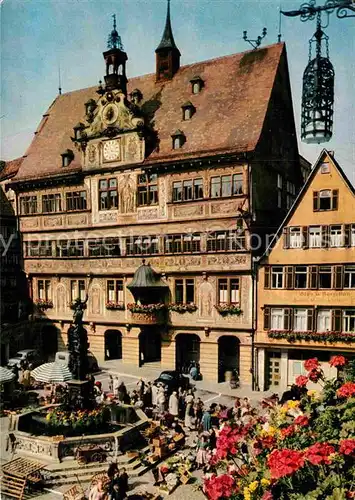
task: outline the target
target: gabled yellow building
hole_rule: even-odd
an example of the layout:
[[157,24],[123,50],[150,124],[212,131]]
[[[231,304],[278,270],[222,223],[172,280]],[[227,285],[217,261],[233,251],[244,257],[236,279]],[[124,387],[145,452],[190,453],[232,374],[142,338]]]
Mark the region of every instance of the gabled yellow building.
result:
[[331,376],[331,368],[325,363],[334,354],[344,353],[351,357],[355,357],[355,190],[330,151],[323,150],[318,159],[309,177],[261,262],[258,273],[257,312],[257,329],[254,343],[256,382],[259,389],[283,390],[294,382],[296,377],[303,373],[303,360],[312,357],[317,357]]

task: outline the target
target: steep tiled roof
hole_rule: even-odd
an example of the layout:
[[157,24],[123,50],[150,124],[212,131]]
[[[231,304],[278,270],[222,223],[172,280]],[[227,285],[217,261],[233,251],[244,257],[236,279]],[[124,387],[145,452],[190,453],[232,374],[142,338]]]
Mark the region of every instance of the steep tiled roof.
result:
[[16,175],[23,160],[23,158],[21,157],[16,159],[9,161],[4,162],[4,167],[0,172],[0,181],[3,181],[11,178],[15,176]]
[[[146,158],[145,163],[176,160],[222,153],[235,153],[253,151],[258,143],[268,106],[276,74],[285,49],[284,44],[280,43],[256,50],[218,58],[181,67],[171,81],[156,83],[155,74],[150,74],[130,79],[128,86],[128,93],[137,88],[143,93],[142,109],[149,116],[158,136],[158,147]],[[96,87],[91,87],[58,96],[45,114],[27,151],[16,179],[41,177],[64,174],[60,153],[69,148],[74,149],[70,138],[73,134],[73,126],[84,118],[84,103],[91,98],[97,99]],[[181,129],[187,138],[182,148],[173,151],[171,135],[177,129]],[[181,107],[187,101],[191,101],[197,111],[191,120],[183,121]],[[204,81],[204,87],[199,94],[192,94],[190,80],[198,74]],[[75,158],[65,172],[73,172],[81,169],[79,156],[76,152]]]

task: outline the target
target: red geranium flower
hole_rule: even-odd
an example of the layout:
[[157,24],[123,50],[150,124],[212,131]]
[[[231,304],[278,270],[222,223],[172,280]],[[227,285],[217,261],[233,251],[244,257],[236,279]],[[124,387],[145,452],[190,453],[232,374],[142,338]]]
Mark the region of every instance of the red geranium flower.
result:
[[332,356],[330,360],[330,366],[337,367],[341,367],[346,365],[348,361],[344,356],[340,355],[335,355],[337,356]]
[[212,477],[204,480],[204,487],[207,497],[211,500],[218,500],[221,498],[229,498],[232,494],[235,489],[235,482],[232,476],[228,474],[223,474],[219,476],[212,475]]
[[281,429],[281,435],[282,439],[284,439],[293,435],[295,431],[295,429],[293,425],[291,425],[289,426]]
[[310,380],[315,383],[322,379],[323,375],[323,374],[322,370],[318,369],[312,369],[308,374],[309,380]]
[[304,464],[303,452],[295,450],[285,449],[280,450],[273,450],[269,456],[267,462],[271,473],[271,477],[277,479],[286,476],[291,475],[301,468]]
[[271,492],[270,491],[266,491],[263,495],[261,499],[262,500],[273,500],[273,496]]
[[340,445],[339,452],[345,455],[351,455],[355,454],[355,439],[344,439],[339,442]]
[[344,384],[337,390],[337,396],[345,398],[350,397],[355,395],[355,383],[353,382],[348,382]]
[[238,442],[242,440],[247,434],[249,430],[248,426],[233,426],[225,425],[219,435],[217,440],[216,447],[217,447],[216,456],[219,459],[225,459],[229,453],[230,454],[235,455],[237,452],[237,448]]
[[309,418],[305,415],[298,415],[294,421],[294,424],[297,425],[302,426],[300,427],[305,427],[309,425]]
[[307,385],[308,381],[308,377],[303,375],[299,375],[296,379],[296,385],[299,387],[305,387]]
[[326,443],[316,443],[309,447],[305,454],[307,460],[314,465],[329,464],[330,462],[329,455],[336,452],[335,451],[334,447]]
[[304,366],[307,371],[312,371],[310,370],[317,369],[319,366],[319,362],[317,358],[310,358],[304,362]]

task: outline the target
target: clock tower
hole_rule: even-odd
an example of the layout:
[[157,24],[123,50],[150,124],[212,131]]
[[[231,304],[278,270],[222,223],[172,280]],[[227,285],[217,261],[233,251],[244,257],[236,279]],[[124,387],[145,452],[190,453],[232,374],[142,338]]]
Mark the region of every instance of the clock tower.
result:
[[126,62],[128,59],[126,52],[124,52],[121,38],[116,29],[116,17],[114,13],[113,18],[113,29],[110,34],[108,39],[107,46],[108,50],[103,53],[106,64],[106,73],[105,77],[106,90],[112,90],[116,89],[121,91],[125,96],[127,93]]

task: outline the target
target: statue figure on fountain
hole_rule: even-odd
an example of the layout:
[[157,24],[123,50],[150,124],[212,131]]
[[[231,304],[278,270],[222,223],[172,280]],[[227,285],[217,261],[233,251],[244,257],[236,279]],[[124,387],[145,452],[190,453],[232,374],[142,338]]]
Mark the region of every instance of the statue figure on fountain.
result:
[[87,333],[83,325],[83,316],[87,301],[88,301],[88,293],[84,301],[82,301],[79,297],[74,303],[73,325],[68,329],[68,349],[70,354],[69,359],[69,368],[74,377],[74,379],[83,381],[86,380],[88,369],[87,353],[89,346]]

